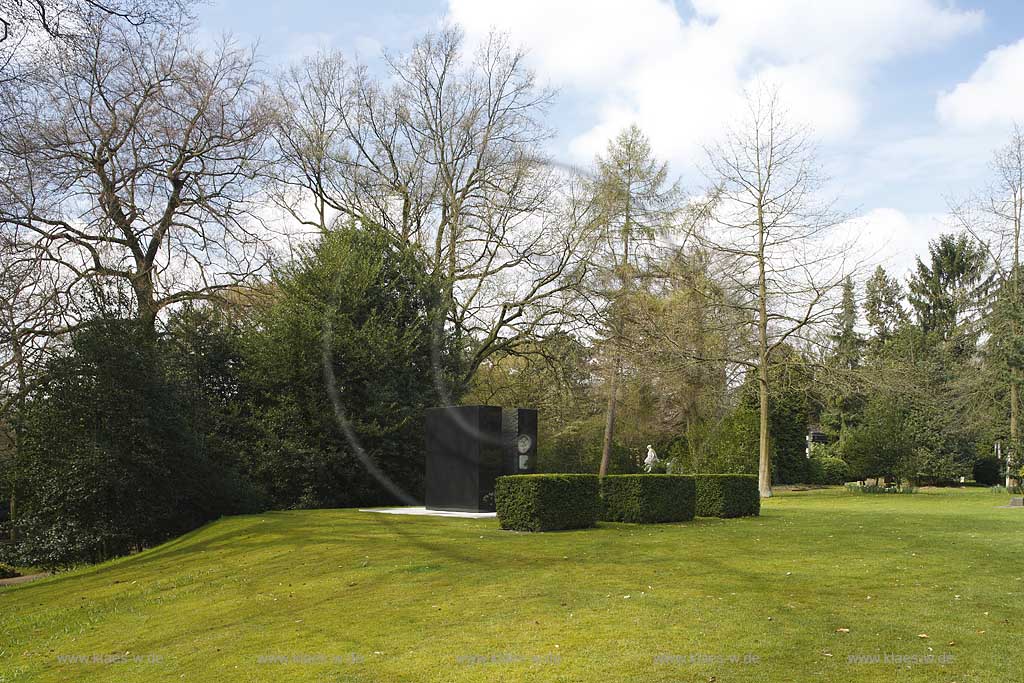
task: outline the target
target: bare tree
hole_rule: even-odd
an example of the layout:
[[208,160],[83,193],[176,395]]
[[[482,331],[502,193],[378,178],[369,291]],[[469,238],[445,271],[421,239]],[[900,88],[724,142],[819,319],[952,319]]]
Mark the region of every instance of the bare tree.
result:
[[1024,131],[1015,123],[1008,142],[994,153],[991,165],[993,178],[987,190],[965,201],[952,205],[950,212],[955,221],[978,242],[991,264],[996,280],[996,304],[989,313],[989,328],[994,334],[988,345],[995,347],[1005,368],[1010,411],[1007,485],[1010,485],[1012,465],[1020,466],[1021,361],[1018,339],[1024,332],[1024,284],[1021,271],[1022,228],[1024,224]]
[[5,245],[16,251],[16,258],[50,275],[67,303],[81,302],[110,291],[124,291],[133,298],[132,314],[147,325],[154,325],[161,310],[184,301],[215,298],[224,290],[246,283],[263,269],[267,259],[257,211],[261,206],[256,183],[270,116],[254,67],[253,53],[226,42],[210,55],[189,46],[185,25],[171,32],[141,30],[112,22],[101,22],[89,36],[88,50],[69,52],[37,73],[23,88],[5,91],[0,108],[0,225]]
[[695,235],[701,246],[718,256],[716,279],[731,293],[726,299],[744,315],[738,317],[753,329],[755,344],[751,353],[731,355],[723,360],[738,363],[757,373],[759,388],[759,487],[762,497],[771,497],[769,413],[769,368],[780,348],[820,342],[812,332],[817,325],[834,319],[839,302],[836,293],[846,274],[843,256],[849,246],[835,242],[832,231],[844,218],[818,198],[824,183],[816,168],[814,148],[805,130],[789,124],[776,91],[763,91],[748,97],[748,114],[741,126],[731,130],[722,143],[708,150],[709,198],[694,209],[697,219]]
[[0,83],[22,80],[39,61],[57,50],[78,47],[99,21],[117,20],[133,26],[156,25],[172,25],[186,17],[193,0],[0,0]]
[[503,36],[493,34],[468,56],[459,30],[450,28],[425,36],[406,54],[386,56],[387,80],[374,80],[364,66],[349,63],[339,54],[319,55],[284,73],[277,92],[286,112],[275,134],[280,153],[276,202],[298,221],[314,231],[328,229],[335,220],[364,220],[379,224],[421,249],[444,290],[443,317],[467,350],[463,387],[480,364],[494,353],[523,351],[536,336],[565,323],[566,302],[580,281],[586,259],[580,248],[589,225],[577,193],[543,154],[542,145],[550,133],[540,122],[552,95],[525,66],[523,52],[511,48]]

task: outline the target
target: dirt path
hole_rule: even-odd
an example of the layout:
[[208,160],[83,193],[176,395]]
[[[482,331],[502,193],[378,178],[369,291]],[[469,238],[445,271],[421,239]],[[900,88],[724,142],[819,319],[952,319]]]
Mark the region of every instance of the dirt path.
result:
[[14,585],[29,582],[37,579],[44,578],[51,575],[50,571],[40,573],[4,579],[0,579],[0,586]]

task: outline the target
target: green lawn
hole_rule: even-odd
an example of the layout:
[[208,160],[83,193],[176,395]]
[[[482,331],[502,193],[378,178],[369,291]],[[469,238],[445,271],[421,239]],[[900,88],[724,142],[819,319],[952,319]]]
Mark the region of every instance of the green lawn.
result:
[[[281,512],[226,519],[137,556],[0,591],[0,681],[514,681],[904,681],[1005,683],[1024,680],[1024,510],[998,509],[1010,496],[975,490],[868,496],[831,489],[780,495],[764,504],[761,517],[651,526],[604,524],[599,529],[531,535],[499,531],[496,521],[399,517],[346,510]],[[885,659],[929,656],[935,660],[895,663]]]

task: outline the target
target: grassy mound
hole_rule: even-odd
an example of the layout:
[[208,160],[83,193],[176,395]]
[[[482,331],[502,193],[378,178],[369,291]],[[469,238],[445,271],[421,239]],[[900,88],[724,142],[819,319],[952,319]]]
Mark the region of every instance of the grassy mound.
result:
[[403,681],[725,681],[1019,681],[1019,644],[1024,587],[1024,511],[997,508],[1008,500],[984,490],[922,490],[915,496],[856,496],[837,488],[781,495],[765,501],[760,517],[649,526],[604,523],[594,529],[547,534],[514,534],[500,530],[496,521],[379,515],[348,510],[296,511],[227,518],[139,555],[18,586],[0,588],[0,680],[4,681],[346,681],[384,683]]

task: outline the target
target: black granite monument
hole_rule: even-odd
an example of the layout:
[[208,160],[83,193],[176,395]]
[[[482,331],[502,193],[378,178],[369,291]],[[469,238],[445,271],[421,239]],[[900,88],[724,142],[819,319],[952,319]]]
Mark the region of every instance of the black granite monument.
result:
[[494,511],[494,489],[496,477],[504,475],[535,472],[537,440],[537,410],[515,408],[505,409],[495,406],[478,405],[428,409],[426,418],[426,508],[434,510],[485,512]]

